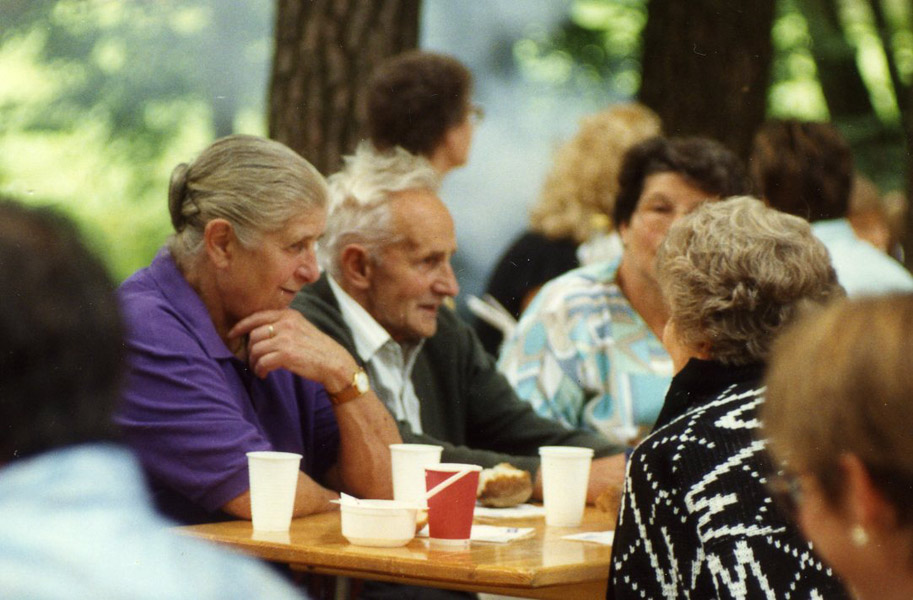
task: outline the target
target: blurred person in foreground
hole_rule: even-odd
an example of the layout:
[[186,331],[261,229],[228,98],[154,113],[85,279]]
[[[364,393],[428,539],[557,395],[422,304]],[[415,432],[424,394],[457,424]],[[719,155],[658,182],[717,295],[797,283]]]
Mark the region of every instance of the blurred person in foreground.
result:
[[[622,251],[620,238],[613,229],[610,217],[618,189],[618,174],[625,151],[640,141],[661,134],[660,118],[650,109],[636,102],[616,105],[582,119],[577,133],[557,150],[537,203],[530,209],[528,229],[511,244],[494,267],[488,281],[486,292],[517,319],[544,283],[578,266],[612,258]],[[496,356],[503,338],[503,332],[482,320],[476,320],[475,328],[486,350]]]
[[124,367],[122,324],[112,282],[100,262],[83,246],[73,225],[48,209],[27,208],[8,199],[0,199],[0,370],[0,518],[0,598],[56,599],[87,598],[222,598],[233,597],[291,598],[301,597],[263,565],[166,530],[173,525],[158,516],[148,495],[140,466],[129,450],[121,446],[111,416],[119,397]]
[[767,381],[767,401],[761,412],[771,454],[782,471],[770,482],[787,513],[792,515],[820,555],[847,583],[859,600],[913,599],[913,366],[913,296],[905,295],[840,302],[805,318],[789,329],[774,345]]
[[414,155],[426,158],[440,177],[467,162],[476,122],[481,119],[483,114],[480,108],[472,104],[473,81],[471,72],[459,61],[450,55],[418,50],[412,50],[395,56],[382,63],[370,77],[367,94],[367,125],[369,140],[375,149],[382,152],[400,147]]
[[299,290],[319,276],[314,247],[326,224],[326,188],[324,180],[308,162],[277,141],[236,134],[213,142],[191,163],[175,167],[167,201],[175,233],[149,266],[132,275],[118,290],[128,325],[127,347],[130,371],[118,420],[146,468],[163,511],[184,522],[203,522],[233,517],[250,519],[250,497],[246,452],[258,450],[288,451],[303,454],[293,514],[297,516],[334,509],[338,490],[362,497],[392,497],[389,444],[401,441],[394,422],[369,386],[361,368],[349,353],[288,306]]
[[595,434],[567,428],[536,415],[528,404],[522,403],[481,346],[473,330],[443,303],[459,291],[450,260],[456,250],[454,224],[449,211],[437,195],[438,178],[427,164],[399,148],[387,152],[361,151],[347,158],[344,170],[329,178],[331,201],[326,233],[320,244],[320,258],[325,272],[319,281],[301,291],[293,304],[309,320],[348,349],[367,370],[374,388],[396,419],[404,442],[443,445],[443,462],[473,463],[488,468],[504,461],[529,472],[535,484],[535,496],[541,499],[538,448],[544,445],[577,445],[596,449],[588,496],[590,503],[611,484],[621,484],[624,457],[616,455],[621,449]]
[[791,120],[777,120],[764,123],[755,136],[750,162],[751,170],[760,194],[769,205],[786,213],[798,216],[810,222],[814,233],[826,245],[841,284],[850,297],[897,292],[913,292],[913,276],[898,262],[856,235],[849,219],[851,193],[855,174],[851,149],[836,127],[828,123]]
[[777,334],[805,304],[822,303],[843,295],[823,244],[814,237],[806,221],[765,207],[761,201],[744,196],[707,204],[671,227],[658,253],[656,273],[670,312],[662,335],[676,372],[654,431],[631,453],[620,515],[612,550],[609,598],[844,598],[841,585],[821,563],[796,528],[776,510],[764,480],[770,472],[763,439],[758,439],[758,408],[764,403],[762,378],[769,348]]
[[612,216],[625,248],[618,259],[578,268],[546,284],[524,313],[513,336],[504,341],[498,365],[520,397],[530,403],[539,414],[572,428],[582,428],[601,434],[614,443],[632,445],[653,426],[671,377],[671,363],[659,339],[668,314],[654,275],[654,256],[669,226],[706,201],[747,192],[748,180],[740,160],[719,143],[703,138],[651,138],[632,147],[625,155],[619,176],[619,185]]

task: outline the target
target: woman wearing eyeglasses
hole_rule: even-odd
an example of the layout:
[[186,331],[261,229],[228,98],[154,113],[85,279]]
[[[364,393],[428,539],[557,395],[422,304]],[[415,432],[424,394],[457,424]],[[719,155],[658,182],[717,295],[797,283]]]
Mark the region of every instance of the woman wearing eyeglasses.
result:
[[782,470],[773,483],[818,553],[845,580],[860,600],[913,599],[913,295],[840,302],[792,326],[774,346],[768,378],[768,400],[762,412],[771,453]]
[[775,335],[805,303],[822,303],[843,294],[824,248],[804,220],[767,208],[754,198],[741,197],[706,204],[671,227],[657,256],[657,277],[670,314],[662,339],[673,360],[675,374],[653,433],[631,454],[613,550],[609,598],[803,598],[845,598],[841,583],[821,562],[792,523],[776,510],[765,484],[769,469],[764,440],[759,439],[757,411],[764,401],[762,381],[768,350]]

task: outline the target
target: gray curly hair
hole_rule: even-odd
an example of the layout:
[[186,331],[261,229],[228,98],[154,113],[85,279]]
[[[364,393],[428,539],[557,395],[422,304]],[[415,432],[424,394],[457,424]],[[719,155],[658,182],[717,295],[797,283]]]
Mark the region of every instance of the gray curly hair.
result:
[[322,267],[339,281],[341,251],[345,246],[355,243],[365,246],[372,260],[379,261],[382,249],[399,240],[389,205],[395,192],[417,189],[426,189],[436,192],[440,184],[440,177],[427,160],[398,147],[387,150],[377,150],[370,142],[364,141],[358,145],[355,153],[344,158],[344,169],[328,178],[330,204],[325,231],[318,248],[318,258]]
[[843,295],[826,248],[814,236],[805,220],[767,207],[757,199],[743,196],[704,205],[671,227],[657,255],[657,276],[680,342],[691,347],[709,344],[711,358],[728,365],[742,365],[766,360],[773,338],[805,304],[819,304]]

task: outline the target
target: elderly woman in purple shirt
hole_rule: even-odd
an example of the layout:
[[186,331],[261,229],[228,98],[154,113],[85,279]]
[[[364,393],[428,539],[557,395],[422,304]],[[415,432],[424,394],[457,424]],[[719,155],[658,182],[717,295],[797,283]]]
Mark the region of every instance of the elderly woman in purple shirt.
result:
[[280,143],[258,137],[235,135],[215,141],[193,163],[178,165],[173,171],[169,192],[169,209],[175,233],[151,264],[126,280],[119,291],[128,324],[129,377],[118,421],[142,461],[162,510],[182,522],[200,522],[229,517],[251,518],[246,451],[277,450],[303,454],[295,505],[295,516],[329,510],[338,490],[362,497],[390,497],[392,492],[388,444],[401,441],[391,416],[370,389],[351,354],[288,306],[300,288],[318,278],[314,247],[324,228],[327,196],[323,178],[308,162]]

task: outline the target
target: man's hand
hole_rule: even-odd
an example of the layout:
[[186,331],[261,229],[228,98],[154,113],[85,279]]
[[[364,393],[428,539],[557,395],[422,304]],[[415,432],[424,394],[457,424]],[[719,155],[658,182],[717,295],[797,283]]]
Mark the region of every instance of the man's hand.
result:
[[614,491],[620,495],[623,485],[625,474],[625,457],[623,453],[618,454],[592,460],[587,494],[587,502],[594,505],[598,497],[604,492]]
[[[603,493],[615,493],[620,497],[625,475],[625,458],[623,453],[618,454],[592,460],[587,491],[587,504],[595,504],[598,497]],[[540,468],[536,473],[534,478],[533,497],[540,500],[543,498],[542,473]]]

